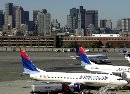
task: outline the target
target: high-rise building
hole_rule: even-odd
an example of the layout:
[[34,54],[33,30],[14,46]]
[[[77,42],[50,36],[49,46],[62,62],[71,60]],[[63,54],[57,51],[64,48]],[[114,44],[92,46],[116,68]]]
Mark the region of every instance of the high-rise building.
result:
[[111,20],[107,20],[106,23],[106,27],[112,29],[112,21]]
[[6,3],[5,6],[4,17],[4,21],[3,30],[2,31],[6,33],[10,32],[12,28],[13,24],[13,3]]
[[33,21],[36,22],[37,20],[37,15],[39,11],[40,13],[40,10],[33,10]]
[[4,19],[3,32],[8,33],[6,34],[10,34],[13,28],[16,28],[18,32],[19,30],[23,31],[21,30],[27,30],[27,25],[29,21],[29,11],[24,11],[22,7],[20,6],[13,6],[13,3],[6,3],[5,6]]
[[88,34],[87,33],[88,26],[91,24],[95,25],[93,26],[97,28],[98,26],[98,11],[96,10],[89,10],[85,11],[87,10],[82,7],[84,6],[80,6],[80,8],[78,9],[74,8],[70,9],[70,15],[67,16],[67,27],[70,29],[74,30],[78,28],[80,28],[84,29],[84,35]]
[[85,28],[86,28],[91,24],[95,25],[94,26],[94,27],[98,27],[98,11],[96,10],[87,10],[85,16]]
[[8,19],[12,20],[9,18],[12,18],[8,16],[13,16],[13,3],[6,3],[5,6],[5,11],[4,15],[5,13],[4,18],[4,24],[7,25],[8,25]]
[[78,25],[77,19],[74,15],[74,18],[73,16],[67,15],[67,28],[73,30],[75,30],[76,29]]
[[81,15],[82,15],[79,10],[78,15],[78,28],[82,28],[83,24],[82,26],[82,19]]
[[130,32],[130,18],[125,18],[121,20],[122,32]]
[[29,21],[28,26],[28,31],[35,31],[35,25],[34,21]]
[[77,9],[76,8],[72,8],[71,10],[70,8],[70,16],[75,17],[77,17],[78,13]]
[[67,15],[67,28],[69,29],[73,29],[73,28],[72,24],[73,25],[72,21],[73,23],[72,19],[73,17],[69,15]]
[[4,26],[4,17],[3,10],[0,10],[0,29],[1,31],[3,24]]
[[52,27],[55,27],[56,29],[60,29],[60,22],[59,24],[57,19],[53,19],[51,23],[52,23]]
[[120,18],[117,22],[116,30],[117,28],[117,30],[121,30],[122,28],[122,22],[121,24],[122,20]]
[[8,27],[9,25],[11,29],[13,25],[13,20],[12,15],[9,15],[8,18]]
[[100,21],[100,28],[108,28],[112,29],[112,24],[111,20],[103,19],[101,20]]
[[100,28],[106,28],[106,22],[107,20],[106,19],[102,19],[101,21],[100,19]]
[[16,16],[15,14],[16,19],[15,17],[16,27],[18,29],[20,29],[21,24],[24,24],[24,11],[22,7],[20,6],[19,5],[16,9]]
[[38,27],[37,26],[37,16],[39,11],[40,13],[40,10],[33,10],[33,19],[35,26],[35,30],[36,32]]
[[[85,9],[83,9],[83,6],[80,6],[80,8],[76,10],[78,11],[78,25],[81,25],[81,26],[77,26],[82,28],[85,29],[85,12],[87,11]],[[80,21],[80,20],[82,20]],[[80,22],[80,23],[79,22]]]
[[42,10],[39,12],[38,11],[37,19],[38,33],[38,35],[49,36],[51,35],[51,14],[46,11],[48,10],[44,9]]
[[83,5],[82,7],[81,5],[79,9],[74,8],[70,9],[70,15],[67,16],[67,27],[70,29],[74,30],[80,27],[81,28],[85,29],[85,11],[87,10],[83,9]]
[[[72,8],[71,10],[70,8],[70,15],[71,17],[68,16],[67,18],[68,18],[67,22],[68,21],[69,22],[69,18],[71,23],[72,21],[71,25],[72,23],[71,27],[72,25],[71,29],[73,30],[78,28],[78,10],[76,8]],[[70,28],[70,27],[69,26],[69,28]]]
[[24,17],[24,23],[28,25],[29,21],[29,11],[24,11],[24,15],[23,13]]
[[57,19],[52,19],[51,26],[52,32],[51,30],[51,35],[57,35],[57,34],[60,30],[60,24]]
[[0,10],[0,14],[3,14],[3,10]]
[[13,28],[17,27],[16,26],[16,10],[18,6],[13,6],[13,19],[12,17],[13,21]]

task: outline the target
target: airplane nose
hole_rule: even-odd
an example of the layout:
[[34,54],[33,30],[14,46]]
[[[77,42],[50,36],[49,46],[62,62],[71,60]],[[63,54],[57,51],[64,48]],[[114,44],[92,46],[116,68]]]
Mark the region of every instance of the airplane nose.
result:
[[123,85],[129,84],[128,83],[128,82],[124,80],[122,83],[123,83]]
[[34,74],[30,74],[30,79],[33,80],[35,79],[35,75]]
[[126,82],[125,80],[125,84],[128,84],[127,80]]
[[34,79],[31,75],[30,78],[32,81]]

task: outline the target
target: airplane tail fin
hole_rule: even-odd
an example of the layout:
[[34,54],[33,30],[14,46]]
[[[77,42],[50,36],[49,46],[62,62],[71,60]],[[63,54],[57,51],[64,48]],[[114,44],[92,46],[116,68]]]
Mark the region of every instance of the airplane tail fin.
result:
[[129,51],[127,55],[128,57],[129,59],[130,57],[130,53]]
[[84,47],[79,47],[79,51],[80,55],[81,63],[82,66],[89,65],[94,65],[96,63],[91,62],[87,56],[84,49],[82,48]]
[[25,51],[21,50],[20,51],[21,57],[23,65],[24,71],[23,73],[26,74],[31,74],[40,72],[40,68],[39,70],[32,62],[29,57],[26,53]]

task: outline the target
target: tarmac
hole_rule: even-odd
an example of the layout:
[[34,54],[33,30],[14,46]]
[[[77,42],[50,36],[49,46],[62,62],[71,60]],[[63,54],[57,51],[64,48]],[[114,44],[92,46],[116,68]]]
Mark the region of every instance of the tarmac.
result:
[[[30,94],[31,90],[31,84],[33,84],[33,81],[30,80],[29,76],[25,75],[22,75],[23,69],[21,61],[21,59],[20,55],[18,51],[11,51],[5,52],[7,51],[1,51],[0,54],[0,94]],[[54,52],[48,51],[50,52],[44,51],[39,51],[41,52],[34,51],[36,52],[31,51],[27,51],[28,54],[33,62],[37,67],[46,71],[65,72],[85,72],[87,71],[80,67],[80,61],[72,59],[70,56],[72,56],[77,55],[73,52]],[[115,65],[119,65],[130,66],[130,64],[125,59],[123,54],[118,52],[107,52],[109,53],[104,53],[102,54],[106,54],[111,62],[111,64]],[[111,92],[107,92],[107,94],[125,94],[130,94],[130,92],[116,92],[114,91],[113,93]],[[94,52],[90,53],[87,54],[94,54]]]

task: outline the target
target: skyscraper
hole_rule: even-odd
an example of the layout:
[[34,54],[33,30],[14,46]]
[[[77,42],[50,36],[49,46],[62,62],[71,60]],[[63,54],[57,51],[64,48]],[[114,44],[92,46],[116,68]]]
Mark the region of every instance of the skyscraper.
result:
[[33,19],[35,27],[35,32],[37,32],[37,27],[38,29],[37,24],[37,16],[39,11],[40,13],[40,10],[33,10]]
[[96,10],[87,10],[85,16],[85,28],[86,28],[91,24],[95,25],[94,26],[94,27],[98,27],[98,11]]
[[126,33],[130,32],[130,18],[125,18],[121,20],[121,24],[122,28],[121,27],[122,31],[122,32],[126,32]]
[[81,5],[79,9],[74,8],[70,9],[70,15],[67,16],[67,27],[73,30],[74,30],[80,27],[81,28],[85,29],[85,11],[87,10],[83,9],[83,5],[82,7]]
[[106,25],[106,27],[112,29],[112,21],[111,20],[107,20]]
[[106,19],[102,19],[101,21],[100,19],[100,28],[106,28],[106,22],[107,20]]
[[4,26],[4,17],[3,10],[0,10],[0,29],[1,31],[3,24]]
[[77,17],[78,12],[76,8],[72,8],[71,10],[70,8],[70,16],[75,17],[73,16]]
[[5,25],[8,25],[8,19],[12,20],[9,18],[12,18],[8,16],[13,16],[13,3],[6,3],[5,5],[5,9],[4,22]]
[[[76,8],[72,8],[72,9],[70,9],[70,15],[71,17],[67,17],[68,19],[70,19],[70,22],[73,22],[71,24],[73,24],[71,25],[72,26],[71,29],[75,30],[74,29],[77,29],[78,28],[78,12]],[[71,18],[71,19],[70,18]],[[68,20],[69,21],[69,20]]]
[[83,24],[82,26],[82,19],[81,15],[82,15],[79,10],[78,15],[78,28],[82,28]]
[[3,10],[0,10],[0,14],[3,14]]
[[7,33],[11,31],[13,24],[13,3],[6,3],[5,5],[4,18],[3,32],[6,32]]
[[[84,7],[83,6],[79,6],[81,7],[76,11],[78,11],[78,25],[82,25],[77,27],[80,27],[84,29],[85,29],[85,14],[86,10],[82,8]],[[79,23],[79,22],[81,19],[81,23]],[[79,19],[79,18],[80,18],[80,19]]]
[[28,25],[29,21],[29,11],[24,11],[24,23]]
[[57,19],[53,19],[51,23],[52,23],[52,27],[55,27],[56,29],[60,29],[60,22],[59,24]]
[[117,22],[116,30],[117,28],[117,30],[121,30],[122,28],[122,22],[121,24],[122,20],[120,18]]
[[33,21],[36,22],[37,20],[37,15],[39,11],[40,13],[40,10],[33,10]]
[[39,12],[38,11],[37,19],[38,33],[38,35],[49,36],[51,35],[51,14],[46,11],[48,10],[44,9],[42,10]]
[[67,28],[70,29],[74,29],[72,25],[73,25],[73,20],[72,22],[73,17],[69,15],[67,15]]
[[28,31],[34,31],[35,29],[35,25],[34,21],[29,21],[28,26]]
[[21,24],[24,24],[24,11],[22,7],[21,6],[17,6],[16,11],[16,16],[15,14],[16,19],[15,17],[16,27],[18,29],[20,29]]

